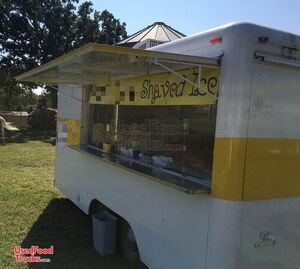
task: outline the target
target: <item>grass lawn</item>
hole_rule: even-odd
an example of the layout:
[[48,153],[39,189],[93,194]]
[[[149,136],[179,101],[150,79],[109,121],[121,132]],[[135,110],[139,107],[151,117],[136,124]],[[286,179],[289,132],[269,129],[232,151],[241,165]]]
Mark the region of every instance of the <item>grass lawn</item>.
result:
[[[110,257],[101,257],[93,248],[92,243],[91,220],[59,192],[53,185],[55,147],[51,144],[53,140],[49,137],[41,138],[39,134],[20,133],[17,137],[9,138],[7,144],[0,146],[0,269],[19,268],[57,268],[62,269],[66,268],[75,269],[79,268],[120,269],[134,268],[124,260],[120,254]],[[16,263],[13,253],[13,246],[31,247],[33,244],[42,247],[54,246],[54,255],[48,256],[42,256],[51,258],[51,263],[21,263]],[[145,268],[143,265],[135,268]]]

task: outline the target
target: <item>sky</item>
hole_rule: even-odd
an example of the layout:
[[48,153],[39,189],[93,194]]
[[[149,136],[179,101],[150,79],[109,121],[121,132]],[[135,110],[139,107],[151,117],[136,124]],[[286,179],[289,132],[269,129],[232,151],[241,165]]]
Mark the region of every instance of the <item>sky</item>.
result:
[[149,1],[125,0],[92,0],[95,9],[101,11],[105,9],[109,10],[114,16],[127,24],[127,30],[128,34],[132,34],[156,21],[161,21],[181,32],[187,35],[195,33],[218,26],[232,22],[250,22],[298,34],[300,34],[300,0],[246,0],[248,1],[238,0],[176,0],[153,0]]
[[[157,21],[161,21],[181,32],[187,35],[199,32],[228,23],[235,22],[249,22],[289,32],[300,35],[300,0],[249,0],[245,1],[241,0],[180,0],[153,0],[149,1],[135,0],[90,0],[94,5],[94,9],[101,11],[106,9],[122,22],[126,22],[126,28],[129,36],[134,33]],[[36,93],[40,94],[42,88],[35,90]],[[85,2],[80,0],[79,3]]]

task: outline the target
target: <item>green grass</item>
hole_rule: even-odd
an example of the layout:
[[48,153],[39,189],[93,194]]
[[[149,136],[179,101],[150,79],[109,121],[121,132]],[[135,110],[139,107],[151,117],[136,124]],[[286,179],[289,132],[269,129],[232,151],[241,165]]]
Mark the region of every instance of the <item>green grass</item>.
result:
[[[120,269],[128,269],[134,267],[125,261],[119,254],[109,257],[102,257],[93,249],[92,242],[91,220],[67,199],[53,186],[55,149],[53,145],[55,140],[50,136],[29,132],[22,132],[8,138],[6,145],[0,146],[0,269],[19,268],[44,268],[75,269],[79,268]],[[13,247],[20,245],[27,248],[34,244],[43,247],[54,246],[54,255],[47,257],[51,258],[51,263],[21,263],[16,263],[13,254]],[[133,268],[145,268],[143,265]]]

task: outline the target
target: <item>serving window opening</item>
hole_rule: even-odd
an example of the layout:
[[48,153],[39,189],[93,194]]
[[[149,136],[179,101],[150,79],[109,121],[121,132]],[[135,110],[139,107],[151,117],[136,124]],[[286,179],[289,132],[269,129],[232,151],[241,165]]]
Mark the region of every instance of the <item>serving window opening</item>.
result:
[[[211,95],[217,96],[218,79],[214,72],[207,72],[201,81],[202,88],[198,89],[191,85],[187,86],[186,82],[180,78],[175,78],[165,74],[166,78],[159,78],[158,82],[151,78],[145,78],[128,83],[123,87],[120,81],[100,86],[94,86],[90,99],[89,109],[88,138],[88,151],[101,157],[151,176],[188,189],[195,189],[200,186],[210,188],[211,182],[217,107],[217,102]],[[171,92],[165,93],[168,85]],[[205,91],[211,91],[209,96]]]

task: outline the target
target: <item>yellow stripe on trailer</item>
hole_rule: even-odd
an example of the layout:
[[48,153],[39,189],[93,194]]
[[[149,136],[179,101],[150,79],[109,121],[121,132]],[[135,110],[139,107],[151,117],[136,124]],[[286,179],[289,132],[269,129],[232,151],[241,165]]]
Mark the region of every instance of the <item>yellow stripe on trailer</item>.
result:
[[292,139],[250,138],[247,144],[247,159],[245,172],[244,195],[244,200],[256,200],[283,197],[300,196],[300,139]]
[[213,169],[212,182],[212,196],[218,198],[222,199],[227,200],[239,201],[243,199],[243,183],[245,162],[246,142],[247,142],[245,138],[215,138],[214,155]]
[[256,200],[300,196],[300,180],[299,176],[300,172],[300,139],[285,139],[263,138],[216,138],[215,143],[214,164],[213,171],[212,196],[220,199],[236,201],[249,200]]

